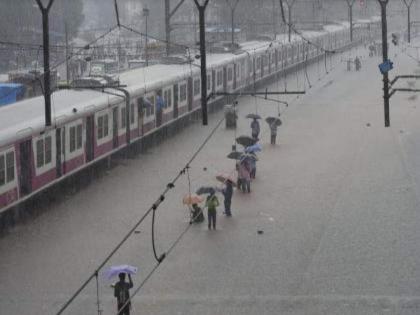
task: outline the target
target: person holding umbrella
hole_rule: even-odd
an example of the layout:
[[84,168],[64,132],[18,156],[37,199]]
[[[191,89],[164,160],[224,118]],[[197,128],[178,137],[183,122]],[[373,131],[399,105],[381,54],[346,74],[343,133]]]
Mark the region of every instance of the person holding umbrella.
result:
[[215,194],[215,191],[212,191],[207,198],[206,202],[206,206],[208,209],[208,229],[211,230],[211,226],[213,226],[213,230],[216,230],[216,218],[217,212],[216,210],[219,205],[219,203],[218,199]]
[[266,122],[267,122],[270,128],[271,138],[271,144],[274,145],[276,144],[276,141],[277,129],[282,123],[280,119],[281,118],[273,117],[268,117],[267,119],[266,117]]
[[114,295],[117,299],[117,301],[118,311],[120,315],[130,315],[130,311],[131,305],[129,289],[131,289],[133,286],[131,275],[128,272],[129,283],[125,282],[125,274],[126,273],[122,272],[118,274],[119,278],[119,281],[115,284],[114,289]]
[[250,126],[252,131],[252,138],[256,140],[258,140],[258,138],[260,131],[260,126],[258,121],[257,118],[254,117],[252,122]]

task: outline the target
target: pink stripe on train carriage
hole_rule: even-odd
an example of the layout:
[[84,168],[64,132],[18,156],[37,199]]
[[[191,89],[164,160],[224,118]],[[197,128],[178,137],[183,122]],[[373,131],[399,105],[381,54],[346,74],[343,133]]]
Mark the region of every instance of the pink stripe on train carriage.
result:
[[2,194],[0,194],[0,208],[12,203],[18,199],[18,190],[16,186],[8,191]]

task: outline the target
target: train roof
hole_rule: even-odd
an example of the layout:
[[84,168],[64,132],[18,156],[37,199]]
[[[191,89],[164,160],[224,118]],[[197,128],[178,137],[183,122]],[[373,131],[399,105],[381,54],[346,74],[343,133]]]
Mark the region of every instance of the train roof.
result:
[[[23,100],[8,106],[0,107],[0,147],[13,142],[16,137],[21,138],[34,133],[41,132],[45,129],[45,104],[43,96]],[[106,104],[121,101],[121,98],[104,93],[91,90],[60,90],[51,95],[51,113],[53,125],[60,124],[74,119],[90,111],[94,111],[106,106]],[[76,112],[72,111],[76,108]]]

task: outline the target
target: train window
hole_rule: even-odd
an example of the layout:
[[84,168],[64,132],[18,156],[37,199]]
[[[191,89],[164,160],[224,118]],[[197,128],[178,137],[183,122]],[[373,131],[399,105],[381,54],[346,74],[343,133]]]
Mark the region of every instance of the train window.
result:
[[70,127],[70,152],[74,152],[75,151],[76,141],[76,128],[74,127]]
[[217,86],[221,86],[223,83],[223,71],[221,70],[217,72]]
[[185,102],[187,98],[187,85],[185,84],[181,84],[179,87],[180,102]]
[[69,128],[69,136],[70,153],[71,153],[81,148],[82,146],[82,133],[83,127],[82,129],[82,124],[78,124],[77,126],[73,126]]
[[108,116],[107,114],[98,117],[98,140],[108,136]]
[[76,145],[77,149],[78,149],[82,148],[82,144],[83,130],[82,124],[78,124],[80,125],[77,125],[76,130],[76,134],[77,138]]
[[39,168],[43,166],[44,164],[44,141],[45,140],[41,139],[36,142],[37,160],[37,167]]
[[164,108],[170,108],[172,105],[172,93],[171,89],[169,89],[164,91]]
[[0,155],[0,186],[5,184],[6,175],[5,164],[5,159],[4,155]]
[[52,141],[51,137],[45,137],[45,164],[49,164],[51,162],[52,158]]
[[211,90],[211,75],[209,75],[211,74],[207,75],[207,90]]
[[14,152],[8,152],[6,155],[6,175],[7,173],[6,179],[7,183],[8,183],[14,180],[15,176],[15,172],[14,157]]
[[199,95],[201,90],[200,83],[200,79],[195,79],[194,82],[193,86],[194,84],[193,92],[194,90],[194,96],[195,96]]
[[228,68],[228,81],[232,81],[233,79],[233,73],[232,68]]

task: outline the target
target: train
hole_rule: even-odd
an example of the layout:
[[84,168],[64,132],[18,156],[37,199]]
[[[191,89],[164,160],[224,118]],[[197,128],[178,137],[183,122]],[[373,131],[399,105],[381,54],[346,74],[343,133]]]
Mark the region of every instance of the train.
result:
[[[44,117],[44,100],[43,96],[25,100],[0,108],[0,214],[39,193],[107,157],[142,140],[151,135],[193,115],[199,115],[201,102],[201,82],[199,60],[182,64],[158,64],[143,68],[129,70],[119,74],[119,83],[124,88],[110,87],[99,89],[82,88],[59,90],[52,94],[52,126],[46,127]],[[272,41],[253,41],[242,43],[240,51],[207,55],[207,94],[218,94],[215,92],[237,92],[253,86],[257,83],[265,81],[308,61],[323,57],[324,53],[323,48],[330,50],[344,49],[380,34],[378,19],[370,19],[354,25],[354,41],[350,44],[348,25],[326,26],[323,32],[307,32],[307,38],[294,38],[292,42]],[[225,102],[226,98],[222,96],[216,96],[209,99],[209,107]]]

